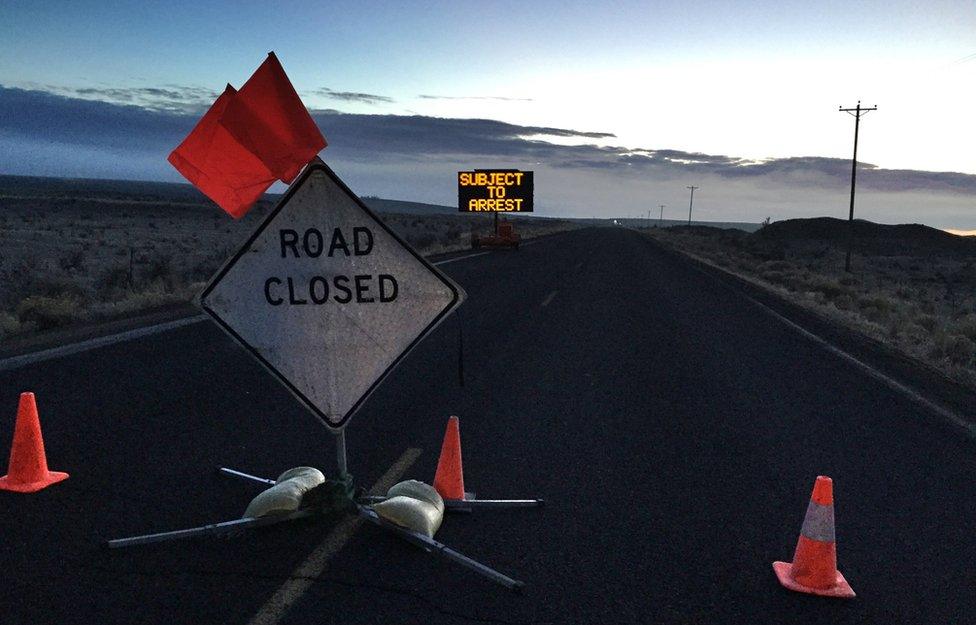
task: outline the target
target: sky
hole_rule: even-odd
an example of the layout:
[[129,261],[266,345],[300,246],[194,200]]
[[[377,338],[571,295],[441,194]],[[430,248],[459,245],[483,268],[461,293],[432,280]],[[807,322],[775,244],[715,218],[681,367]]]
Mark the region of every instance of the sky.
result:
[[5,2],[0,12],[0,173],[180,181],[165,159],[227,82],[239,87],[273,49],[331,145],[321,155],[360,194],[448,204],[456,203],[456,170],[472,167],[518,167],[536,170],[536,210],[547,215],[635,216],[666,204],[665,216],[677,217],[688,208],[688,185],[696,185],[696,218],[731,222],[819,215],[847,216],[854,119],[837,109],[858,103],[879,108],[862,118],[859,147],[858,216],[888,223],[915,221],[946,228],[976,229],[976,3],[968,1],[802,2],[578,2],[573,0],[526,2],[196,2]]

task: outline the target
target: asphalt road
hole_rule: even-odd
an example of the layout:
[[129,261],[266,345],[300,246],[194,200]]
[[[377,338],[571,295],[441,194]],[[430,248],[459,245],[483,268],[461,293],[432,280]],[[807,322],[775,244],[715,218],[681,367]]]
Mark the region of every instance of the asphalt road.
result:
[[[351,422],[348,432],[350,469],[361,485],[374,484],[409,447],[424,450],[404,476],[431,481],[446,417],[460,415],[467,486],[483,497],[545,497],[542,510],[500,510],[448,516],[437,538],[527,583],[521,597],[365,524],[330,549],[309,575],[306,558],[321,551],[332,528],[320,522],[299,522],[224,539],[203,539],[108,551],[100,543],[111,538],[236,518],[261,487],[216,475],[218,464],[270,477],[289,467],[307,463],[332,472],[334,441],[274,380],[210,322],[0,373],[0,445],[9,444],[19,391],[36,392],[51,468],[71,472],[71,479],[32,496],[0,493],[0,621],[6,623],[249,623],[256,615],[283,624],[356,623],[976,623],[976,442],[917,404],[789,328],[746,299],[625,229],[590,229],[545,239],[516,252],[496,252],[442,265],[470,295],[462,310],[465,386],[457,385],[457,320],[449,320],[407,358]],[[814,479],[820,473],[834,478],[840,568],[859,596],[850,602],[791,594],[777,584],[770,562],[791,557]]]

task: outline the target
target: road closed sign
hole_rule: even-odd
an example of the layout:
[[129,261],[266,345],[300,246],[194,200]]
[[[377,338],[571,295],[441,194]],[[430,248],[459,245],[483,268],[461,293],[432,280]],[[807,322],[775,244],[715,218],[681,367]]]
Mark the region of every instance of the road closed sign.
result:
[[464,300],[462,289],[423,258],[388,228],[321,160],[310,164],[255,233],[215,276],[200,296],[201,307],[266,367],[329,427],[341,429],[360,405],[406,354]]

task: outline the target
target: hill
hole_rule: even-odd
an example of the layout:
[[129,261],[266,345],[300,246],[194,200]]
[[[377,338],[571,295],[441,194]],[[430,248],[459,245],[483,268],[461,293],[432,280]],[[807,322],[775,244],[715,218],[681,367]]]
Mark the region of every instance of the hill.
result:
[[[170,208],[212,208],[214,204],[191,184],[181,183],[96,179],[81,179],[0,175],[0,207],[36,200],[58,200],[61,204],[80,205],[95,203],[110,205],[124,203],[133,207],[144,205],[166,206]],[[376,212],[417,215],[436,215],[453,214],[458,211],[455,207],[387,199],[368,196],[361,199]],[[263,205],[273,204],[281,195],[276,193],[266,193],[261,201]]]
[[[959,257],[976,255],[976,238],[959,236],[921,224],[886,225],[863,220],[854,220],[854,251],[865,256],[911,256],[934,255]],[[825,244],[845,246],[850,232],[848,220],[826,217],[804,219],[793,219],[775,222],[756,232],[754,237],[767,242],[777,242],[788,245]]]
[[21,200],[32,199],[66,199],[75,201],[94,200],[106,202],[121,201],[131,203],[180,204],[201,206],[209,204],[209,200],[193,186],[188,184],[141,181],[18,176],[0,175],[0,198]]
[[406,201],[385,199],[372,196],[366,196],[361,198],[370,208],[378,212],[385,213],[408,214],[414,215],[453,214],[459,213],[457,207]]

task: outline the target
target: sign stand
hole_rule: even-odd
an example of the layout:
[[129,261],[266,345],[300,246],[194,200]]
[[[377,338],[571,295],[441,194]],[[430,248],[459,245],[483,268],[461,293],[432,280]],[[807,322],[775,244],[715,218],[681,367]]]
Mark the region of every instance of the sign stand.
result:
[[[196,537],[232,534],[247,529],[254,529],[300,519],[328,515],[329,508],[303,508],[289,514],[254,518],[245,518],[205,525],[197,527],[109,540],[105,542],[108,548],[121,548]],[[516,592],[521,592],[524,583],[507,576],[490,567],[470,558],[432,538],[392,523],[380,517],[372,507],[349,499],[347,503],[352,504],[357,515],[430,553],[442,556]],[[256,476],[225,467],[219,467],[219,473],[268,485],[276,484],[275,480]],[[344,439],[341,435],[336,437],[340,452],[340,464],[345,464]],[[361,499],[370,503],[385,500],[385,497],[369,496]],[[344,485],[351,485],[351,479],[346,472],[340,485],[346,495]]]
[[[324,517],[352,513],[428,551],[452,560],[516,592],[524,584],[467,557],[433,539],[383,520],[369,504],[378,498],[357,498],[348,468],[344,429],[348,420],[406,354],[463,302],[464,291],[408,245],[362,202],[324,162],[315,157],[239,251],[217,273],[200,296],[200,306],[335,434],[338,481],[329,480],[305,494],[301,508],[290,514],[233,520],[191,528],[106,541],[111,549],[201,536],[231,533],[309,517]],[[464,501],[451,508],[469,508],[471,504],[504,507],[540,504],[536,499],[512,502]],[[277,482],[221,466],[219,473],[272,486]],[[357,367],[341,366],[355,360]]]

